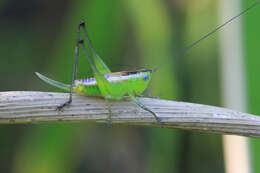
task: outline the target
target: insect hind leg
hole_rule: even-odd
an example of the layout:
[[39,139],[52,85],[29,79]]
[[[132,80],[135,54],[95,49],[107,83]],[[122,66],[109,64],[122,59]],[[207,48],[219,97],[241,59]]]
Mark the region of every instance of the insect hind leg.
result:
[[62,111],[62,109],[66,106],[71,104],[72,100],[71,96],[70,99],[64,103],[58,106],[57,106],[56,110],[58,111]]
[[80,45],[83,41],[80,37],[80,24],[79,22],[77,34],[78,36],[75,48],[75,52],[73,68],[72,76],[71,81],[70,91],[69,100],[64,103],[60,105],[55,109],[58,111],[62,111],[62,109],[66,106],[70,105],[72,101],[72,92],[74,80],[77,79],[78,65],[79,49],[79,43]]

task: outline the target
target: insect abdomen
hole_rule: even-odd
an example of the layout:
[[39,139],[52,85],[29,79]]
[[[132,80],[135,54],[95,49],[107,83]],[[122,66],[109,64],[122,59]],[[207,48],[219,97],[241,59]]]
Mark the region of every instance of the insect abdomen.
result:
[[73,91],[76,93],[83,94],[89,96],[101,96],[101,93],[97,85],[95,86],[90,86],[81,84],[76,86],[73,88]]
[[90,96],[101,96],[101,93],[99,87],[97,85],[95,78],[86,78],[88,79],[76,80],[75,79],[73,90],[76,93],[82,94]]

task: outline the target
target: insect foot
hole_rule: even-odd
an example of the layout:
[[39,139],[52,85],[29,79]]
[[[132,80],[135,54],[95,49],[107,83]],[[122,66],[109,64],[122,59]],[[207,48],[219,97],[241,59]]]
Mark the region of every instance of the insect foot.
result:
[[85,26],[85,21],[83,20],[81,20],[78,25],[81,26]]
[[58,106],[57,105],[56,111],[63,111],[63,108],[68,105],[73,101],[70,100],[66,102]]
[[111,119],[108,119],[107,122],[107,127],[110,128],[112,123],[111,124]]
[[160,95],[154,96],[148,95],[148,98],[157,99],[161,99],[159,98],[163,95],[162,94],[158,94]]
[[78,44],[83,44],[84,43],[84,39],[80,37],[78,40]]
[[159,117],[156,117],[156,120],[159,125],[163,125],[164,124]]

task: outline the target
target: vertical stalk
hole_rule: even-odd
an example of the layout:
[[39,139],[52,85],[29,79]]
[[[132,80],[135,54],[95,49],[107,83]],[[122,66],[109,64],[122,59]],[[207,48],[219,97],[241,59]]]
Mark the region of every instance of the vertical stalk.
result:
[[[245,73],[243,56],[242,33],[242,28],[241,19],[238,19],[231,24],[225,27],[220,33],[220,41],[221,69],[220,69],[222,81],[222,99],[224,106],[230,108],[235,109],[239,111],[246,112],[247,108],[245,88]],[[244,137],[232,136],[224,135],[223,138],[224,158],[225,164],[225,169],[227,173],[250,173],[251,171],[249,150],[248,139]],[[221,24],[228,20],[228,19],[241,11],[241,2],[237,0],[220,0],[220,13],[220,22]]]

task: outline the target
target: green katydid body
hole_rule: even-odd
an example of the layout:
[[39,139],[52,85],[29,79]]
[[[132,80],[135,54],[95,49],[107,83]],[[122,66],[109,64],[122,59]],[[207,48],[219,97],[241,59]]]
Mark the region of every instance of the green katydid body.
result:
[[[111,95],[106,97],[107,99],[116,100],[120,100],[123,96],[128,95],[130,89],[134,94],[135,95],[139,95],[143,93],[143,92],[147,87],[151,79],[152,75],[152,71],[151,70],[147,70],[143,69],[145,70],[140,70],[132,72],[127,71],[123,72],[119,72],[109,73],[104,75],[107,80],[113,85]],[[102,95],[101,91],[95,78],[91,76],[91,78],[82,79],[78,80],[75,80],[72,86],[72,91],[75,93],[81,94],[89,96],[97,96],[104,97],[106,96]],[[66,91],[70,91],[70,85],[61,83],[48,78],[47,77],[36,72],[37,76],[46,82],[52,85],[62,89]]]
[[[161,124],[160,120],[154,112],[149,109],[138,100],[135,96],[141,94],[147,87],[151,79],[153,71],[144,69],[135,71],[131,71],[117,72],[112,73],[105,63],[103,61],[97,54],[92,46],[87,33],[85,26],[85,21],[80,21],[78,28],[78,38],[77,42],[73,69],[72,80],[72,84],[70,85],[61,83],[48,78],[47,77],[36,72],[37,76],[46,82],[52,85],[60,88],[67,91],[70,91],[70,97],[68,101],[61,105],[57,109],[59,110],[68,105],[72,102],[72,92],[73,92],[90,96],[100,96],[110,100],[119,100],[123,98],[123,96],[128,95],[131,99],[134,102],[140,107],[145,110],[151,113],[154,117],[157,122]],[[76,75],[77,71],[77,67],[79,51],[79,45],[81,45],[84,53],[89,63],[94,75],[92,78],[82,79],[80,80],[74,79]],[[92,60],[88,53],[83,40],[80,36],[80,29],[83,28],[84,33],[86,37],[90,48],[92,53]],[[111,115],[109,115],[108,120],[109,125],[111,120]]]

